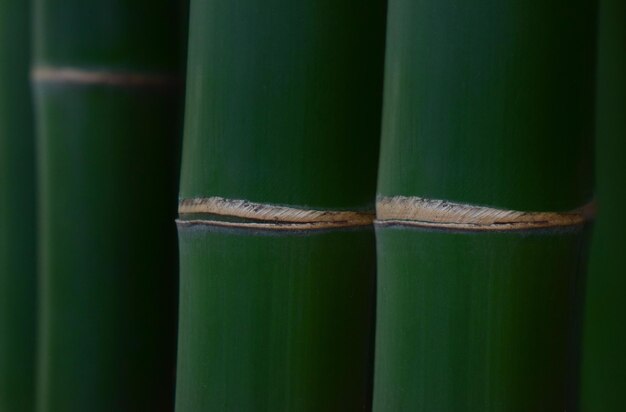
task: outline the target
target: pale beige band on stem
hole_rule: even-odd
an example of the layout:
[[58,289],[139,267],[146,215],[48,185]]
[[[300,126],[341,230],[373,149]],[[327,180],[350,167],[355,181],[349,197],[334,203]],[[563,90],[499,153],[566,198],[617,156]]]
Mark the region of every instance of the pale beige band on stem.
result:
[[86,85],[100,85],[121,86],[144,87],[169,87],[179,84],[179,77],[169,74],[147,73],[138,73],[111,71],[104,71],[66,67],[48,67],[44,66],[34,68],[31,72],[32,81],[46,83],[62,83]]
[[184,215],[203,214],[221,216],[247,220],[240,222],[226,221],[214,219],[203,219],[199,220],[189,219],[178,220],[179,225],[210,224],[215,226],[232,227],[242,227],[278,230],[304,230],[362,226],[371,225],[374,219],[374,213],[350,211],[339,211],[304,209],[292,207],[251,202],[246,200],[226,199],[219,197],[183,199],[179,202],[179,214]]
[[428,199],[417,197],[394,196],[396,197],[378,197],[376,206],[377,218],[375,222],[380,225],[395,224],[424,227],[487,231],[522,230],[573,226],[580,225],[594,217],[595,206],[593,202],[585,206],[570,212],[526,212],[471,205],[440,200]]

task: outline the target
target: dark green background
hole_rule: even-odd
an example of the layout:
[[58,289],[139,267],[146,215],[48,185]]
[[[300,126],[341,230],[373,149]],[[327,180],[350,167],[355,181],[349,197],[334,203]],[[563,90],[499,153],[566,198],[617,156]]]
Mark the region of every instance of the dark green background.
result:
[[35,160],[33,122],[28,75],[30,55],[30,2],[23,0],[2,0],[0,4],[0,412],[28,412],[34,409],[34,380],[36,313],[36,267],[35,252],[36,248],[35,173]]
[[589,272],[583,366],[582,405],[584,411],[593,412],[599,411],[616,412],[626,409],[626,331],[624,319],[626,312],[626,270],[620,265],[626,243],[626,218],[623,211],[626,202],[626,4],[623,0],[602,0],[600,20],[596,157],[597,167],[597,193],[599,208],[596,228],[593,241]]

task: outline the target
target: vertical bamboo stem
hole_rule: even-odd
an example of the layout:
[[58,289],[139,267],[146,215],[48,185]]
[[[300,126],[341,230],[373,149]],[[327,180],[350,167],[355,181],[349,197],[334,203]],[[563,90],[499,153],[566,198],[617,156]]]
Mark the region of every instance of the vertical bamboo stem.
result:
[[383,124],[377,205],[378,291],[374,410],[483,411],[577,411],[577,393],[580,296],[586,257],[586,222],[592,213],[593,94],[596,2],[587,0],[538,2],[511,0],[479,2],[390,0],[389,11]]
[[98,0],[92,1],[38,0],[36,4],[35,64],[32,74],[36,97],[41,188],[41,319],[38,380],[38,411],[166,411],[172,408],[176,321],[177,259],[174,221],[180,132],[180,67],[183,39],[183,3],[177,0]]
[[242,410],[352,411],[370,408],[374,269],[375,257],[372,221],[382,84],[384,5],[383,1],[253,0],[234,2],[215,0],[192,0],[191,11],[186,116],[179,212],[179,240],[181,259],[181,285],[176,410],[180,412]]

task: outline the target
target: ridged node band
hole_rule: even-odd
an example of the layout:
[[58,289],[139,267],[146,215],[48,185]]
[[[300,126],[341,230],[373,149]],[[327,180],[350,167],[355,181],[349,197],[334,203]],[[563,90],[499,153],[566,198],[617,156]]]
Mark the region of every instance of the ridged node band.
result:
[[[340,211],[305,209],[293,207],[259,203],[236,199],[227,199],[219,197],[205,198],[183,199],[179,202],[179,215],[185,215],[185,219],[180,219],[176,222],[181,226],[198,225],[205,225],[273,230],[293,230],[297,231],[308,230],[354,227],[371,225],[374,219],[374,212]],[[215,218],[205,219],[193,219],[193,215],[206,215],[215,216]]]
[[471,205],[441,200],[427,199],[416,197],[394,196],[396,197],[378,197],[376,205],[376,225],[400,225],[422,227],[482,231],[500,231],[541,229],[582,225],[587,221],[593,218],[595,211],[595,206],[594,202],[570,212],[526,212]]

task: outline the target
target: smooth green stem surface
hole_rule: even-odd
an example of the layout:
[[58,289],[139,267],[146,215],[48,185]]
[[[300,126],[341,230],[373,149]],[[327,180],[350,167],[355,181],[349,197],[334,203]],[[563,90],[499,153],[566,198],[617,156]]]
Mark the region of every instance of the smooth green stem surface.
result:
[[372,209],[379,139],[384,35],[385,5],[384,0],[246,0],[239,2],[216,0],[192,0],[191,9],[186,106],[180,198],[217,196],[258,202],[326,209]]
[[371,359],[373,348],[374,282],[375,260],[373,231],[369,229],[291,234],[281,234],[200,227],[181,227],[179,231],[181,258],[181,273],[177,411],[368,411],[371,400]]
[[579,354],[578,337],[570,343],[571,333],[578,333],[579,325],[571,325],[571,316],[580,305],[581,284],[584,280],[586,231],[580,228],[532,233],[488,233],[454,232],[397,227],[377,228],[378,260],[378,295],[374,411],[551,411],[576,410],[577,369],[570,367],[577,364]]
[[171,410],[175,348],[177,275],[176,237],[174,223],[178,134],[180,129],[175,119],[176,97],[170,93],[112,89],[100,86],[42,85],[37,90],[37,109],[39,125],[41,196],[41,282],[38,392],[39,411],[104,411]]
[[596,9],[596,0],[562,0],[537,2],[526,0],[488,0],[477,3],[463,0],[390,0],[389,5],[382,137],[378,192],[386,196],[407,195],[525,211],[566,211],[580,207],[593,198],[593,127]]

